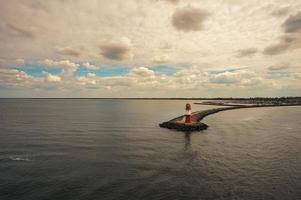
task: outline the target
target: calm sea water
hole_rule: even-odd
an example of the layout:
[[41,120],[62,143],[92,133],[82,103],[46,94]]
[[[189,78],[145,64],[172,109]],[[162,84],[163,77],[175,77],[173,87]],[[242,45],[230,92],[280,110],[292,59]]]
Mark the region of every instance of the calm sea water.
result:
[[[37,100],[23,99],[0,99],[0,200],[108,200],[115,199],[134,200],[221,199],[271,199],[288,200],[301,199],[301,107],[256,108],[227,111],[212,115],[204,120],[210,127],[206,131],[190,134],[159,128],[157,124],[182,114],[186,101],[172,101],[72,99],[41,99]],[[208,109],[210,106],[193,105],[194,110]]]

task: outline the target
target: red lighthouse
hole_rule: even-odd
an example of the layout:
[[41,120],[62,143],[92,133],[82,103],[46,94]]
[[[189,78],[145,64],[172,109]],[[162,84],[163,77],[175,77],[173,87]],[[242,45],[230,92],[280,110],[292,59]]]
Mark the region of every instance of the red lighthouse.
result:
[[186,112],[185,117],[185,123],[191,123],[192,119],[191,118],[191,104],[187,103],[185,108]]

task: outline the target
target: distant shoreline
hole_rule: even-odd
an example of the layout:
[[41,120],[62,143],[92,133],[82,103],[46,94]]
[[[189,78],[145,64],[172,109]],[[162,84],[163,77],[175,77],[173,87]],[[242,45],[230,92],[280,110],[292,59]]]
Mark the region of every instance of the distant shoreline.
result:
[[[201,111],[197,111],[193,113],[192,114],[192,121],[195,122],[195,123],[200,121],[207,116],[219,112],[229,110],[242,109],[249,108],[268,107],[284,107],[297,106],[301,106],[301,103],[295,104],[291,104],[275,105],[269,104],[271,105],[233,105],[227,105],[213,104],[215,103],[209,104],[196,103],[194,104],[203,105],[209,105],[222,106],[224,107],[210,109]],[[183,115],[181,116],[180,116],[170,120],[170,122],[176,122],[180,120],[180,119],[184,117],[184,115]]]
[[221,106],[225,106],[227,107],[216,108],[202,111],[196,112],[192,115],[193,120],[198,121],[200,121],[207,116],[218,112],[229,110],[241,109],[250,108],[269,107],[286,107],[297,106],[301,106],[301,103],[293,104],[272,104],[254,105],[234,105],[236,104],[228,105],[212,104],[207,104],[197,103],[195,104],[204,105],[212,105]]
[[243,98],[237,97],[239,98],[233,97],[234,98],[230,97],[221,98],[223,97],[209,98],[155,98],[157,97],[151,98],[142,98],[144,97],[138,98],[140,97],[118,98],[108,97],[100,98],[96,98],[68,97],[0,97],[0,99],[95,99],[114,100],[232,100],[230,101],[235,100],[282,100],[293,99],[297,100],[301,102],[301,96],[299,97],[300,96],[296,97],[257,97]]

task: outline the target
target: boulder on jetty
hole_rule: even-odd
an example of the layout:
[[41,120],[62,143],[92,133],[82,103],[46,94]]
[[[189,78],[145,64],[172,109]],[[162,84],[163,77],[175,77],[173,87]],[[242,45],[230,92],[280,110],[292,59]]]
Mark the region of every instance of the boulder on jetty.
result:
[[208,128],[208,125],[205,124],[200,122],[186,123],[177,122],[173,121],[167,121],[162,123],[158,125],[163,128],[174,129],[180,131],[190,132],[195,131],[199,131],[204,130]]

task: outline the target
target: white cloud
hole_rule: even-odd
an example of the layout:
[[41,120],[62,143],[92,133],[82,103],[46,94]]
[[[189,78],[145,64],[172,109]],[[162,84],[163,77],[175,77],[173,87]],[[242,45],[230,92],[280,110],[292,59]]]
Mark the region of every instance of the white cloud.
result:
[[38,62],[44,66],[51,67],[58,67],[73,68],[79,67],[79,64],[74,63],[69,61],[69,60],[56,61],[49,59],[45,59],[45,60]]
[[223,73],[211,74],[210,77],[210,82],[220,84],[234,84],[243,83],[243,82],[247,83],[253,78],[257,78],[260,76],[255,73],[255,72],[244,70],[233,71],[235,72],[230,71],[222,72]]
[[59,67],[63,69],[62,74],[61,72],[62,77],[70,79],[70,78],[74,78],[74,74],[77,69],[80,65],[76,63],[74,63],[68,60],[55,61],[50,59],[46,59],[42,61],[39,61],[39,64],[43,65],[43,67]]
[[96,77],[96,74],[92,73],[88,73],[87,76],[88,77]]
[[155,74],[154,71],[151,70],[145,67],[139,67],[137,68],[133,68],[130,73],[132,75],[140,76],[145,77],[153,76]]
[[46,76],[46,80],[49,82],[61,82],[61,77],[55,75],[49,74]]
[[96,66],[92,64],[91,64],[88,62],[84,63],[83,62],[83,66],[90,70],[96,70],[100,68]]
[[95,81],[94,76],[89,76],[85,77],[79,77],[75,80],[78,81],[75,83],[86,88],[91,89],[98,89],[102,86],[98,83],[100,82],[96,80]]
[[6,88],[30,88],[31,86],[37,84],[35,83],[41,80],[36,80],[32,77],[23,72],[13,69],[5,68],[1,68],[0,66],[0,86]]
[[217,91],[216,97],[225,92],[231,93],[234,90],[243,94],[249,94],[245,92],[257,90],[266,92],[265,88],[277,90],[282,90],[286,87],[296,88],[296,84],[301,82],[297,79],[300,73],[297,73],[289,79],[266,79],[265,77],[269,71],[261,73],[245,69],[241,69],[215,73],[203,71],[196,66],[193,67],[181,69],[172,76],[156,74],[151,70],[145,67],[136,67],[131,69],[128,75],[113,77],[99,77],[92,73],[88,73],[86,77],[79,77],[72,79],[64,79],[59,75],[54,75],[46,73],[44,77],[33,77],[17,70],[7,69],[0,71],[0,85],[10,88],[32,88],[51,89],[56,92],[59,89],[73,89],[78,91],[82,91],[86,89],[99,91],[100,92],[109,91],[114,94],[125,97],[129,95],[142,94],[148,96],[158,94],[162,97],[167,97],[178,93],[185,94],[189,94],[193,96],[200,96],[199,93],[196,95],[192,95],[191,91],[203,91],[201,96],[208,95],[206,92],[209,88],[212,92]]

